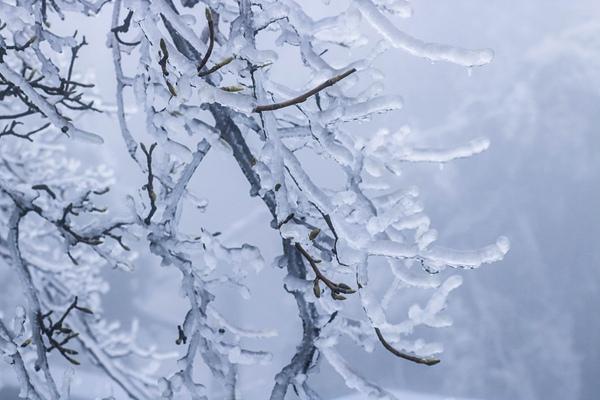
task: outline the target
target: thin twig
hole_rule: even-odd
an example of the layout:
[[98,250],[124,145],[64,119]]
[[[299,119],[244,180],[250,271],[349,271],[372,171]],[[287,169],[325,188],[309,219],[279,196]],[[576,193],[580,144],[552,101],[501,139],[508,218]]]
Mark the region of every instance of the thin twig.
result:
[[431,366],[438,364],[440,360],[432,357],[428,358],[420,357],[413,355],[405,353],[395,348],[385,340],[379,328],[375,327],[375,331],[378,338],[386,350],[398,357],[416,363]]
[[129,46],[137,46],[141,41],[132,42],[128,42],[124,41],[120,38],[119,33],[124,33],[128,32],[133,14],[133,10],[130,10],[127,15],[122,25],[116,26],[111,29],[111,32],[113,32],[117,41],[121,44]]
[[207,76],[213,73],[227,65],[232,62],[235,58],[233,57],[227,57],[227,58],[216,64],[212,67],[205,71],[198,72],[198,76],[203,77]]
[[351,294],[356,292],[347,285],[343,283],[334,283],[321,272],[317,265],[319,261],[315,260],[299,243],[296,243],[295,246],[298,251],[306,258],[314,272],[316,276],[316,278],[314,282],[315,294],[318,298],[320,295],[320,290],[318,286],[318,282],[321,281],[331,290],[332,297],[336,300],[342,300],[347,299],[341,294]]
[[353,68],[341,74],[329,79],[316,87],[294,98],[282,102],[264,105],[257,105],[253,110],[253,112],[260,112],[277,110],[283,108],[302,103],[312,96],[344,79],[356,71],[357,69]]
[[209,44],[205,54],[203,58],[198,65],[197,69],[199,76],[201,71],[206,65],[212,53],[214,46],[215,39],[214,22],[212,16],[212,12],[210,8],[206,8],[205,13],[206,18],[208,26],[209,36]]
[[338,263],[342,266],[349,266],[346,264],[341,262],[337,249],[337,244],[339,240],[339,236],[338,235],[331,219],[330,215],[325,213],[313,202],[310,203],[317,209],[317,211],[321,214],[327,225],[331,231],[334,237],[333,247],[331,250],[335,257]]
[[163,76],[167,77],[169,73],[167,69],[167,63],[169,55],[166,43],[163,38],[161,38],[159,44],[160,49],[162,53],[162,55],[158,62],[161,68]]
[[44,184],[35,184],[37,185],[33,185],[32,188],[34,190],[40,190],[44,191],[48,193],[52,199],[56,199],[56,194],[52,191],[48,185]]
[[158,62],[161,68],[167,87],[169,91],[172,96],[177,96],[176,90],[167,77],[168,77],[169,73],[167,69],[167,65],[169,56],[168,49],[166,43],[163,38],[161,38],[159,44],[160,49],[159,56],[162,51],[162,55]]
[[154,177],[152,169],[152,153],[156,147],[157,143],[153,143],[148,150],[144,144],[140,143],[141,148],[144,153],[146,157],[147,165],[147,183],[144,187],[148,194],[150,202],[150,212],[144,220],[145,224],[149,225],[152,217],[157,210],[156,203],[156,195],[153,184]]

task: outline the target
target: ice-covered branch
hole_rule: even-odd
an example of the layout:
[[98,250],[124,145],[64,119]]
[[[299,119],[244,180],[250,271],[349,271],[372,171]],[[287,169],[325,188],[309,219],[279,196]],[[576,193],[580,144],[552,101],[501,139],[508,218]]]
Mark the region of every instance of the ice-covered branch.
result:
[[13,368],[20,386],[20,391],[19,395],[24,398],[30,398],[33,400],[42,400],[46,399],[33,385],[30,374],[25,365],[23,358],[19,352],[18,348],[18,344],[14,342],[13,336],[1,319],[0,320],[0,350],[4,355],[9,357],[12,361]]
[[[303,328],[302,339],[292,359],[275,377],[275,384],[271,393],[270,400],[283,400],[287,392],[289,386],[294,383],[295,378],[301,374],[306,374],[311,366],[316,350],[315,341],[319,336],[320,330],[318,326],[318,313],[314,304],[307,301],[303,293],[292,290],[299,312]],[[306,269],[304,265],[299,251],[291,245],[288,241],[284,241],[283,246],[287,270],[289,275],[298,279],[306,279]]]
[[488,64],[493,60],[494,55],[493,51],[489,49],[479,50],[471,50],[435,43],[428,43],[413,37],[400,30],[385,16],[376,7],[371,0],[353,0],[358,7],[365,18],[373,27],[377,31],[393,46],[402,49],[415,56],[426,58],[432,61],[445,61],[468,67],[480,66]]
[[35,365],[37,370],[42,370],[46,381],[46,387],[49,393],[50,398],[54,400],[59,400],[59,392],[50,370],[46,353],[46,349],[42,337],[42,311],[37,291],[34,285],[30,272],[24,263],[21,254],[19,246],[19,227],[21,220],[28,210],[21,208],[23,204],[15,204],[14,210],[10,216],[9,225],[9,231],[7,240],[12,258],[12,262],[15,269],[27,301],[27,315],[31,329],[31,340],[36,350],[37,359]]
[[58,129],[62,132],[74,138],[86,140],[98,144],[103,142],[102,138],[96,134],[82,130],[73,126],[65,117],[58,113],[55,106],[51,104],[31,86],[31,84],[20,75],[14,71],[4,62],[0,62],[0,75],[8,82],[22,92],[41,113]]

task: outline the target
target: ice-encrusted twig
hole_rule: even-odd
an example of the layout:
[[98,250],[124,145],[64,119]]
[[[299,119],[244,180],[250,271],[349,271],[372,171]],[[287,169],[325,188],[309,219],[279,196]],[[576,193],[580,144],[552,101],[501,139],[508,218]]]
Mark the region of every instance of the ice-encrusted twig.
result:
[[35,346],[37,359],[35,363],[37,369],[41,369],[45,377],[47,389],[52,400],[58,400],[60,396],[55,382],[50,370],[46,353],[46,349],[42,338],[41,323],[42,312],[40,303],[37,292],[32,279],[31,274],[23,262],[19,246],[19,223],[28,210],[21,208],[22,204],[16,204],[10,218],[8,227],[9,231],[7,242],[8,242],[13,264],[23,289],[27,302],[27,315],[30,323],[33,346]]
[[[311,366],[316,350],[315,341],[319,336],[320,330],[317,324],[318,317],[318,313],[314,304],[307,301],[304,295],[300,292],[296,291],[292,291],[298,308],[303,327],[302,338],[291,361],[275,376],[275,384],[271,393],[270,400],[283,400],[287,392],[288,388],[299,374],[305,374]],[[301,279],[306,279],[306,268],[303,264],[302,258],[297,249],[292,246],[289,242],[284,241],[284,255],[286,258],[287,273],[296,278]]]
[[400,30],[385,16],[376,7],[371,0],[353,0],[358,7],[365,18],[392,46],[402,49],[415,56],[426,58],[432,61],[445,61],[468,67],[480,66],[488,64],[492,61],[494,55],[493,51],[489,49],[479,50],[471,50],[435,43],[428,43],[413,37]]
[[56,107],[51,104],[34,89],[29,82],[20,75],[14,71],[4,62],[0,62],[0,74],[12,84],[24,93],[28,98],[48,119],[55,127],[65,134],[74,138],[86,140],[98,144],[103,143],[102,137],[96,134],[82,130],[73,126],[71,122],[57,112]]
[[[1,351],[5,352],[6,355],[11,358],[14,366],[14,371],[17,377],[17,379],[21,387],[20,392],[21,397],[31,398],[33,400],[44,400],[45,398],[33,385],[32,380],[21,355],[18,350],[18,346],[13,340],[13,336],[5,325],[1,318],[0,321],[0,346],[4,347]],[[7,343],[2,343],[5,339]]]
[[[127,147],[130,157],[136,160],[136,151],[138,146],[128,127],[125,114],[124,96],[123,92],[126,86],[126,78],[125,78],[121,62],[121,54],[120,43],[116,33],[110,37],[110,45],[113,59],[113,63],[115,70],[117,88],[115,93],[117,105],[117,112],[121,135]],[[121,0],[116,0],[113,6],[112,19],[112,26],[115,27],[118,25],[121,6]]]

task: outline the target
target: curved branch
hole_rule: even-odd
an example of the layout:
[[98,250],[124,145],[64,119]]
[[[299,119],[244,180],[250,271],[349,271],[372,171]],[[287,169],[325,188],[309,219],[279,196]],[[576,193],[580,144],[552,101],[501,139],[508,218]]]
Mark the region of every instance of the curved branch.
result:
[[283,108],[302,103],[308,99],[312,96],[344,79],[355,72],[357,70],[353,68],[341,74],[329,79],[321,84],[310,90],[294,98],[282,102],[264,105],[257,105],[253,110],[253,112],[260,112],[277,110]]
[[209,36],[209,43],[208,47],[204,56],[198,65],[197,68],[198,73],[200,76],[202,68],[204,68],[209,60],[213,50],[214,46],[215,39],[214,22],[212,17],[212,13],[210,8],[206,8],[205,14],[208,26]]
[[385,340],[379,328],[375,327],[375,331],[378,338],[386,350],[398,357],[419,364],[423,364],[429,366],[437,365],[440,361],[439,359],[431,357],[431,358],[420,357],[413,355],[405,353],[395,348]]
[[7,241],[14,268],[15,268],[27,300],[27,311],[29,322],[31,327],[32,341],[35,347],[37,358],[35,365],[36,369],[42,369],[52,400],[58,400],[60,397],[56,384],[51,374],[47,358],[46,351],[42,336],[41,319],[42,314],[40,302],[34,286],[30,272],[23,262],[19,246],[19,225],[22,218],[26,215],[27,211],[21,209],[17,203],[9,221],[9,229]]

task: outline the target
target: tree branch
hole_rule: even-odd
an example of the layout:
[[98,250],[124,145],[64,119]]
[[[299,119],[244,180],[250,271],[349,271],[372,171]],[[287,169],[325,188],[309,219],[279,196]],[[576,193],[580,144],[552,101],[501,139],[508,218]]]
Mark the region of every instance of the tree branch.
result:
[[[42,400],[42,398],[34,387],[22,357],[17,348],[14,354],[9,355],[12,361],[17,378],[27,398],[31,398],[33,400]],[[0,318],[0,332],[11,344],[16,346],[13,336]],[[0,342],[2,338],[0,335]]]
[[133,10],[130,10],[127,15],[122,25],[116,26],[111,29],[111,32],[113,32],[116,39],[119,43],[128,46],[136,46],[141,43],[140,41],[132,42],[128,42],[124,41],[119,37],[119,33],[124,33],[128,32],[133,14]]
[[19,225],[21,220],[28,211],[21,209],[17,203],[9,221],[9,229],[7,241],[10,247],[10,252],[14,268],[15,268],[27,300],[27,312],[32,334],[32,341],[35,347],[37,356],[35,367],[42,370],[52,399],[58,400],[60,396],[55,381],[51,374],[42,337],[42,329],[40,325],[41,305],[32,280],[31,273],[25,265],[21,256],[19,245]]
[[282,102],[264,105],[257,105],[253,110],[253,112],[260,112],[277,110],[283,108],[302,103],[312,96],[344,79],[356,71],[357,69],[353,68],[341,74],[329,79],[316,87],[294,98]]
[[[270,400],[284,400],[289,386],[297,375],[307,373],[312,363],[316,351],[315,340],[320,336],[320,330],[318,326],[318,312],[314,303],[308,302],[303,294],[298,291],[293,291],[292,293],[296,301],[300,317],[302,321],[303,332],[302,339],[292,359],[275,377],[275,384],[271,393]],[[287,261],[287,271],[292,276],[301,279],[306,279],[306,268],[303,263],[301,253],[287,240],[283,240],[283,246],[284,254]]]
[[331,291],[332,298],[336,300],[344,300],[347,298],[341,294],[351,294],[356,292],[347,285],[343,283],[336,284],[326,277],[320,270],[317,265],[319,261],[315,260],[299,243],[296,243],[295,246],[298,251],[306,258],[313,270],[316,276],[314,283],[314,292],[317,297],[320,297],[320,289],[318,283],[321,280]]
[[202,71],[198,73],[198,76],[203,77],[207,76],[213,73],[227,65],[231,63],[235,58],[233,57],[227,57],[227,58],[216,64],[212,67],[206,70],[207,71]]
[[201,76],[201,71],[206,65],[212,53],[214,46],[215,38],[214,23],[211,9],[207,7],[205,11],[205,14],[208,26],[209,36],[209,43],[208,47],[204,56],[200,62],[197,66],[198,75]]
[[157,210],[156,203],[156,195],[153,184],[154,177],[152,169],[152,153],[156,147],[157,143],[153,143],[148,151],[145,145],[141,142],[140,146],[146,157],[147,165],[147,182],[143,188],[147,191],[150,203],[150,210],[148,215],[144,220],[145,225],[149,225],[152,217]]
[[375,331],[378,338],[386,350],[398,357],[419,364],[423,364],[428,366],[432,366],[437,364],[441,361],[436,358],[425,358],[405,353],[395,348],[385,340],[379,328],[375,327]]

